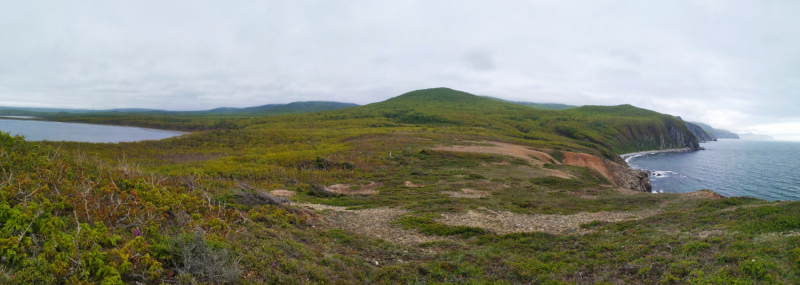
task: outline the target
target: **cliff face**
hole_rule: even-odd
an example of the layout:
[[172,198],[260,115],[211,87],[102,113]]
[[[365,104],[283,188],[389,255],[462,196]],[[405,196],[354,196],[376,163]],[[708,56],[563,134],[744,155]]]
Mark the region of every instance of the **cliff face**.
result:
[[663,115],[659,118],[654,118],[646,123],[632,124],[626,124],[623,128],[619,128],[619,133],[614,139],[621,147],[613,150],[618,153],[627,153],[651,150],[658,150],[688,148],[692,150],[700,150],[698,138],[689,130],[684,121],[677,117],[667,115]]
[[697,138],[699,142],[703,142],[714,141],[717,139],[715,137],[709,134],[700,126],[693,123],[687,122],[685,122],[685,123],[687,127]]
[[564,164],[586,167],[595,170],[616,186],[636,191],[647,192],[651,192],[652,187],[647,172],[634,169],[627,165],[624,160],[620,159],[621,163],[615,162],[595,156],[583,153],[564,152]]
[[[675,144],[665,144],[663,141],[661,145],[661,150],[673,148],[689,148],[693,150],[697,150],[700,149],[699,142],[696,136],[686,127],[685,123],[681,120],[678,122],[683,123],[682,126],[678,123],[674,121],[670,121],[669,123],[665,123],[669,131],[669,137],[674,140]],[[662,136],[662,140],[664,139]]]
[[626,188],[632,190],[644,192],[652,192],[652,187],[651,182],[648,175],[645,171],[634,169],[626,164],[619,164],[608,160],[604,160],[607,167],[613,174],[613,183],[617,186]]

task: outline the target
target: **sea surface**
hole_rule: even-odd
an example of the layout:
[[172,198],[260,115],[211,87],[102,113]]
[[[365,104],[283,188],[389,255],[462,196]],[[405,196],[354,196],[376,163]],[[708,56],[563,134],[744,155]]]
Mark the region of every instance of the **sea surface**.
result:
[[628,158],[628,163],[635,168],[656,171],[650,177],[654,192],[681,193],[705,189],[709,189],[726,196],[748,196],[772,201],[777,200],[800,200],[800,142],[752,140],[721,139],[716,142],[700,143],[705,150],[690,152],[645,154]]
[[146,140],[157,140],[177,136],[184,133],[179,132],[132,127],[71,123],[25,120],[18,120],[0,119],[0,131],[4,132],[8,132],[12,135],[23,135],[29,141],[66,141],[89,142],[105,143],[128,142]]

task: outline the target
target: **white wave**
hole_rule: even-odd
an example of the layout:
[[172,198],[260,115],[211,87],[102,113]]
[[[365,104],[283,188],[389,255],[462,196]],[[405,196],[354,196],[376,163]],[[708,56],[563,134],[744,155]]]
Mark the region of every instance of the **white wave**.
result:
[[678,175],[678,172],[670,171],[651,171],[651,173],[650,177],[653,178],[663,178],[670,177],[673,175]]

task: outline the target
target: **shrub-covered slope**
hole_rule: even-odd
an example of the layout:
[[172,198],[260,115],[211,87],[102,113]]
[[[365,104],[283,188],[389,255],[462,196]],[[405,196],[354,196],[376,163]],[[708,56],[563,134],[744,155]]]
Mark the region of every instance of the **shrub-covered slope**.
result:
[[[620,190],[592,168],[559,163],[590,153],[614,158],[612,151],[689,145],[679,119],[630,106],[589,106],[562,111],[545,111],[485,99],[444,88],[414,92],[380,103],[347,109],[286,116],[232,118],[210,129],[163,140],[113,144],[61,142],[26,142],[21,138],[0,134],[0,284],[548,284],[797,284],[800,270],[800,202],[769,202],[747,198],[725,198],[708,191],[685,194],[653,194]],[[533,152],[547,153],[554,160],[525,156],[440,150],[443,146],[478,149],[493,147],[488,141],[500,141]],[[221,117],[139,117],[135,120],[178,127],[213,122]],[[290,192],[293,205],[270,205],[281,200],[266,195]],[[346,194],[320,191],[333,187]],[[116,118],[98,116],[100,123]]]
[[612,153],[621,153],[674,148],[699,148],[697,140],[681,119],[628,105],[616,106],[586,106],[565,110],[539,110],[512,103],[504,102],[446,88],[435,88],[409,92],[379,103],[343,109],[275,117],[249,116],[197,116],[133,114],[125,115],[98,114],[51,118],[56,120],[140,126],[178,130],[233,129],[261,129],[279,126],[283,128],[317,128],[324,127],[337,129],[374,128],[433,127],[445,132],[478,133],[491,136],[522,140],[545,147],[563,147],[610,157]]

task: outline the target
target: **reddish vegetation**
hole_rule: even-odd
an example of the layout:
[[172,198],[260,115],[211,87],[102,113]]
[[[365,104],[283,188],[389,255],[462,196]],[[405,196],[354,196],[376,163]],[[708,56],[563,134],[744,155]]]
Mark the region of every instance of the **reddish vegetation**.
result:
[[613,163],[605,160],[596,156],[591,155],[582,153],[564,152],[564,164],[571,165],[583,167],[587,167],[594,170],[598,172],[602,175],[609,181],[614,182],[615,180],[613,173],[608,167],[607,163]]
[[[616,163],[590,154],[569,152],[564,151],[564,164],[583,167],[587,167],[596,171],[602,175],[610,182],[616,186],[639,191],[649,191],[650,183],[646,175],[637,170],[633,169],[626,165],[621,165]],[[484,153],[506,155],[523,159],[534,165],[542,165],[547,162],[550,163],[558,163],[547,153],[529,148],[525,146],[499,142],[485,142],[470,142],[475,143],[491,144],[493,146],[454,146],[433,148],[432,150],[437,150],[461,152]],[[573,178],[569,174],[556,170],[548,170],[550,175],[566,178]]]

